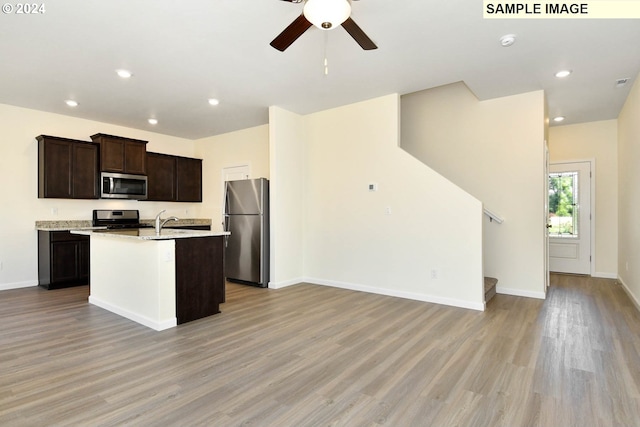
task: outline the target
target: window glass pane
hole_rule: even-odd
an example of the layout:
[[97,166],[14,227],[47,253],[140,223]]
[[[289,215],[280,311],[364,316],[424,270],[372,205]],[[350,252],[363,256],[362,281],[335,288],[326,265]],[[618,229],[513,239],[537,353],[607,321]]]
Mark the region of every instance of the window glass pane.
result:
[[550,237],[565,237],[574,238],[578,237],[578,190],[578,172],[565,172],[563,173],[553,173],[549,174],[549,219],[550,223],[549,234]]

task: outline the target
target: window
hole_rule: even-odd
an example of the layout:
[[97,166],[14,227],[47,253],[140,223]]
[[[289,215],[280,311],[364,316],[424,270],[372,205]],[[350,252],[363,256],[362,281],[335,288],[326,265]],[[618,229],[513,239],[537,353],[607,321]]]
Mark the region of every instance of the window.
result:
[[578,237],[578,171],[574,172],[549,173],[549,222],[551,226],[549,232],[549,237],[563,237],[574,238]]

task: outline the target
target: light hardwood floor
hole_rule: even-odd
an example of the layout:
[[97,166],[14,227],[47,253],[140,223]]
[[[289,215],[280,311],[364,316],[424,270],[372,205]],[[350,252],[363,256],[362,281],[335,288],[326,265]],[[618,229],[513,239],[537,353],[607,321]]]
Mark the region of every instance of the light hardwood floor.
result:
[[223,313],[158,333],[87,303],[87,287],[48,291],[32,288],[0,292],[0,426],[12,426],[356,426],[640,426],[640,316],[618,283],[611,280],[554,275],[547,301],[500,295],[493,298],[484,313],[389,297],[303,284],[275,291],[230,284]]

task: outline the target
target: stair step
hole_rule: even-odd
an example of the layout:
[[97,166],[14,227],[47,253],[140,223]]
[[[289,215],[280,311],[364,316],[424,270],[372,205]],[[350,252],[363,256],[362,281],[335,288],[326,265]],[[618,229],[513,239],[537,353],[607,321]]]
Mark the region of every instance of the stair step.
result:
[[496,285],[498,281],[498,279],[490,277],[484,277],[485,303],[489,301],[496,293]]

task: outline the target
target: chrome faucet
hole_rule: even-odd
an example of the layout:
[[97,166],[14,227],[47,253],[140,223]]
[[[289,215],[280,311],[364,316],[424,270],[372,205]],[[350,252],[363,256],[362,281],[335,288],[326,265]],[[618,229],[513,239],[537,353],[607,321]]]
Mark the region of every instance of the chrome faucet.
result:
[[161,218],[162,213],[163,213],[167,210],[162,210],[156,215],[155,222],[155,230],[156,234],[160,234],[162,227],[169,221],[178,221],[178,218],[174,216],[169,217],[163,220]]

